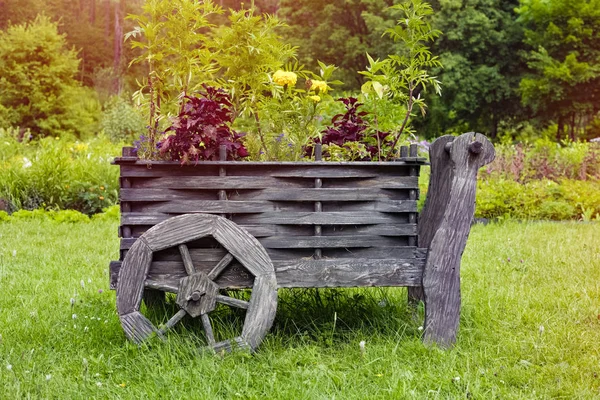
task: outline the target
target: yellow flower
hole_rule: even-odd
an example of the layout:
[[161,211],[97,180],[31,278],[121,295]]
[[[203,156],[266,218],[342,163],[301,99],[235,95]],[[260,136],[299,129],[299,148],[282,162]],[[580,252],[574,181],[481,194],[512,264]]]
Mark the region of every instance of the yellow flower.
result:
[[100,186],[100,190],[104,190],[106,189],[102,186]]
[[118,385],[123,388],[127,386],[126,385],[125,383],[122,383]]
[[104,200],[104,197],[103,196],[99,196],[99,200]]
[[273,81],[278,84],[282,86],[288,85],[293,86],[296,84],[297,80],[297,75],[294,73],[281,70],[279,70],[274,73],[273,77]]
[[314,96],[309,96],[310,100],[311,99],[315,102],[319,102],[321,100],[320,96],[316,95],[312,95]]
[[324,81],[316,80],[312,80],[310,90],[313,90],[318,93],[327,93],[328,89],[329,89],[326,82]]

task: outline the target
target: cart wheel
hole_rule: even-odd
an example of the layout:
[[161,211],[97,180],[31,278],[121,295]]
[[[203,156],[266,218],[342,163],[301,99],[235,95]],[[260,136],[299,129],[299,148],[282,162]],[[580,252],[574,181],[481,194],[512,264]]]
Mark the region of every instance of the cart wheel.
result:
[[[187,314],[193,317],[200,316],[206,335],[209,346],[218,352],[231,350],[232,346],[245,347],[255,350],[261,342],[273,323],[277,302],[277,284],[273,265],[264,247],[251,235],[233,222],[220,216],[205,214],[187,214],[171,218],[156,225],[144,233],[132,246],[123,261],[116,290],[117,296],[117,308],[121,323],[127,337],[135,343],[141,343],[155,333],[161,336]],[[180,309],[161,329],[157,329],[139,310],[145,287],[145,280],[151,264],[153,252],[178,246],[188,275],[180,279],[176,301]],[[235,258],[255,277],[249,301],[241,300],[219,294],[219,287],[214,281]],[[232,339],[219,342],[215,341],[209,313],[215,309],[217,302],[246,310],[246,315],[241,335]],[[208,274],[197,270],[192,262],[186,243],[202,238],[211,235],[229,252]]]

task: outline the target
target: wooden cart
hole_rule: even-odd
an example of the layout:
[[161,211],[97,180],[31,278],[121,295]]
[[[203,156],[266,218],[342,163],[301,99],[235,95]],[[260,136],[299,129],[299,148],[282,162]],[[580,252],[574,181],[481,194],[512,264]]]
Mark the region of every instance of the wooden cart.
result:
[[[121,236],[120,259],[110,264],[111,287],[117,291],[117,308],[126,336],[138,344],[156,333],[160,336],[187,314],[201,318],[209,346],[218,351],[238,346],[256,349],[272,325],[276,309],[278,288],[305,288],[387,286],[407,286],[411,302],[421,300],[425,303],[424,341],[449,346],[455,342],[460,310],[460,262],[473,217],[477,170],[494,159],[494,148],[482,134],[468,133],[459,137],[443,136],[430,146],[431,177],[425,207],[419,216],[417,210],[419,172],[427,159],[417,157],[416,146],[401,149],[401,159],[391,162],[204,162],[183,166],[175,162],[139,161],[127,147],[122,156],[114,161],[120,166]],[[247,310],[241,335],[219,342],[215,341],[210,315],[218,303]],[[140,311],[141,301],[154,298],[161,292],[175,293],[179,311],[159,330]],[[249,301],[227,296],[227,289],[252,288]]]

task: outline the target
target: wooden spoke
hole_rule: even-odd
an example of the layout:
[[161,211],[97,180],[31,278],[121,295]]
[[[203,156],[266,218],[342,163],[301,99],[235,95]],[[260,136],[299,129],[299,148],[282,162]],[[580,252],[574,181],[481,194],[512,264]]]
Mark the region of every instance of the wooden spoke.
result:
[[208,274],[208,278],[214,281],[227,266],[233,261],[234,257],[229,253],[227,253]]
[[162,328],[158,330],[158,335],[162,335],[167,331],[173,327],[175,325],[186,315],[186,311],[182,309],[177,312]]
[[178,246],[180,252],[183,260],[184,266],[188,275],[193,275],[196,271],[196,270],[192,262],[192,259],[187,246],[184,244],[182,244]]
[[214,334],[210,320],[208,316],[208,314],[202,314],[201,317],[202,322],[206,335],[209,346],[214,346],[215,342]]
[[224,304],[235,307],[245,309],[247,309],[249,305],[249,302],[231,297],[222,295],[217,295],[216,297],[216,301],[222,304]]

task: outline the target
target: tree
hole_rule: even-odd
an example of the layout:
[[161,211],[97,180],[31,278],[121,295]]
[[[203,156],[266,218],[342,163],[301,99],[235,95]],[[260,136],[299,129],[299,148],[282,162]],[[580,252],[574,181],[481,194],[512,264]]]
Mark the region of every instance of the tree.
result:
[[317,69],[317,60],[339,66],[338,76],[346,85],[347,89],[358,89],[364,80],[355,72],[364,69],[367,64],[366,52],[376,58],[384,58],[389,54],[396,53],[394,44],[381,38],[385,29],[393,27],[396,22],[387,8],[400,1],[392,0],[334,0],[324,3],[319,0],[280,0],[278,15],[289,26],[281,31],[287,41],[298,48],[298,60],[309,69]]
[[519,5],[519,0],[439,0],[432,3],[436,12],[433,26],[444,33],[433,46],[432,52],[439,55],[443,68],[436,72],[443,86],[443,96],[429,99],[431,111],[426,121],[422,123],[421,129],[428,137],[437,136],[447,131],[475,130],[484,132],[490,136],[495,138],[500,122],[510,120],[521,113],[518,89],[521,75],[525,65],[518,55],[522,47],[522,30],[516,20],[517,16],[513,9]]
[[0,32],[0,127],[19,126],[22,130],[30,129],[34,136],[54,135],[67,132],[80,135],[84,126],[90,122],[94,122],[94,116],[79,106],[85,102],[77,97],[82,95],[76,78],[79,62],[76,51],[68,48],[65,36],[58,33],[57,24],[50,21],[49,17],[39,16],[32,23],[9,26],[5,32]]
[[530,47],[526,55],[529,69],[527,75],[521,80],[520,87],[523,104],[531,106],[540,123],[556,122],[558,126],[557,133],[558,141],[567,134],[573,139],[593,122],[600,109],[600,0],[556,0],[552,1],[532,0],[522,0],[519,12],[519,20],[525,28],[525,42]]

